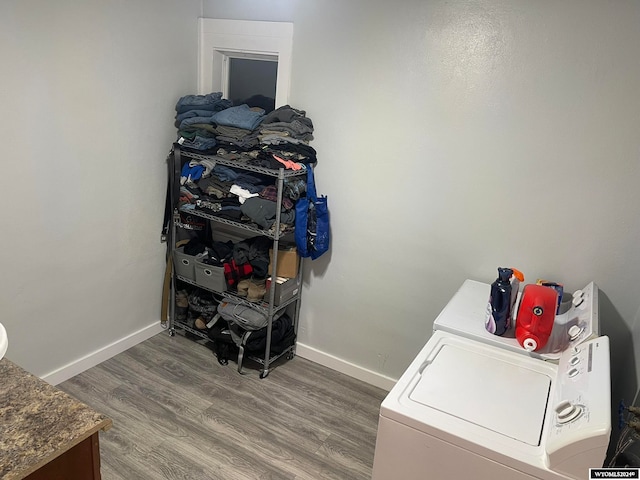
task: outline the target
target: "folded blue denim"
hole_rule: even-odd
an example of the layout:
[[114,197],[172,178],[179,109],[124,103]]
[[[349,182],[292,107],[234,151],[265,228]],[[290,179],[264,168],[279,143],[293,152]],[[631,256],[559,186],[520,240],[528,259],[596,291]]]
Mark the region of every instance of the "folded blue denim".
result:
[[210,118],[213,114],[213,112],[209,110],[203,110],[195,109],[193,110],[189,110],[183,113],[177,114],[175,118],[177,123],[180,124],[184,120],[188,118],[198,117],[203,118]]
[[209,150],[213,148],[218,144],[215,138],[208,137],[204,137],[197,135],[192,139],[185,139],[182,144],[183,147],[192,149],[197,150]]
[[230,126],[248,130],[252,130],[256,129],[264,117],[264,110],[252,110],[248,105],[244,104],[239,106],[225,109],[214,114],[212,118],[212,122],[221,125]]
[[252,193],[259,193],[264,187],[262,179],[254,175],[247,173],[241,173],[233,169],[216,163],[212,170],[212,174],[218,179],[222,181],[230,181],[251,192]]
[[177,103],[175,109],[178,114],[186,112],[189,110],[200,110],[217,111],[225,108],[229,108],[232,104],[232,102],[226,99],[222,99],[222,92],[215,92],[205,95],[187,95],[180,98]]
[[222,165],[218,164],[213,168],[212,172],[219,180],[224,181],[229,181],[233,182],[239,175],[237,171],[229,167]]

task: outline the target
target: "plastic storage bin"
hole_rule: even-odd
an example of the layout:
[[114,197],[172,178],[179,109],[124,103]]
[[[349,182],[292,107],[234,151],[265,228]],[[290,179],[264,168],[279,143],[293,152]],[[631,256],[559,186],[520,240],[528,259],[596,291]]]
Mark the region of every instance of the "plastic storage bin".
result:
[[192,281],[196,281],[195,270],[195,266],[196,258],[197,257],[185,254],[182,246],[174,251],[174,255],[173,260],[174,268],[177,275],[188,279]]
[[195,281],[197,285],[219,292],[226,291],[227,287],[224,272],[224,268],[211,265],[195,260]]

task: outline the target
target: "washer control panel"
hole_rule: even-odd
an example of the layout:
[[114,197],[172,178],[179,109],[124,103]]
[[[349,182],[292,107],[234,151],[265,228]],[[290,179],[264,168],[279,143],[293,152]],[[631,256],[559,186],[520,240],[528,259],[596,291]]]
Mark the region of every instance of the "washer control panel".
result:
[[[596,445],[604,445],[602,461],[608,444],[611,430],[610,352],[608,336],[595,338],[574,346],[563,352],[559,360],[554,394],[549,414],[550,426],[545,447],[549,460],[550,466],[561,463],[581,452],[591,451]],[[591,459],[592,464],[587,466],[598,467],[597,460]]]
[[573,347],[599,334],[599,320],[598,291],[593,281],[583,288],[573,292],[572,297],[571,307],[566,313],[556,316],[554,327],[551,340],[555,347],[562,347],[562,350]]

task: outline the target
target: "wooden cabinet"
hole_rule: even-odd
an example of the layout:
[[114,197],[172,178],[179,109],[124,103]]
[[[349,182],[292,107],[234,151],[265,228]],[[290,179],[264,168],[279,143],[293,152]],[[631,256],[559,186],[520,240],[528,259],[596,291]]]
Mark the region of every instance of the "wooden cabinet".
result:
[[0,362],[0,454],[0,477],[4,480],[79,480],[100,479],[99,430],[108,430],[113,425],[111,420],[53,386],[27,372],[4,357]]
[[99,435],[97,432],[79,443],[26,477],[26,480],[101,480],[100,465]]

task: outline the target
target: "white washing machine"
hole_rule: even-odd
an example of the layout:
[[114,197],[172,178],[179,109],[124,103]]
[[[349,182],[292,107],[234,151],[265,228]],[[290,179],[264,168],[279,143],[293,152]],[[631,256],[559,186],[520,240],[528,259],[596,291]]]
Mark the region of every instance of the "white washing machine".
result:
[[[453,478],[478,480],[557,479],[588,479],[588,468],[602,466],[608,445],[611,427],[609,342],[607,336],[589,339],[555,355],[554,362],[531,356],[526,352],[496,345],[444,330],[436,330],[381,405],[373,471],[373,480],[419,479],[448,480]],[[454,297],[443,313],[459,312],[460,297]],[[487,297],[483,294],[481,322],[483,326]]]

